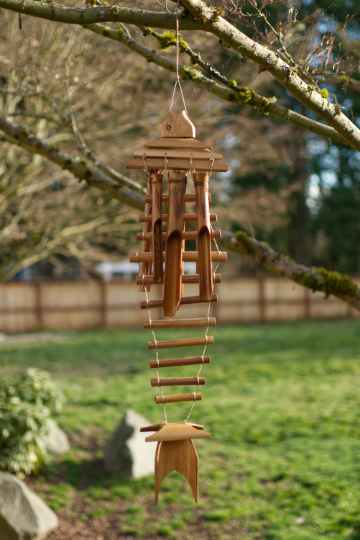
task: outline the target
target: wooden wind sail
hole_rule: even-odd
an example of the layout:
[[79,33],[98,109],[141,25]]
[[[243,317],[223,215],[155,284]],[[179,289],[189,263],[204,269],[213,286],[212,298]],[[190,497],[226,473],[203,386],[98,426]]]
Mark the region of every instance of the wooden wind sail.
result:
[[[136,235],[141,244],[139,252],[130,255],[130,262],[139,262],[138,289],[147,293],[153,285],[163,286],[163,299],[141,302],[140,307],[149,311],[149,318],[144,321],[144,328],[154,331],[160,328],[207,328],[204,337],[159,341],[155,339],[148,343],[148,349],[156,351],[156,359],[150,361],[150,369],[156,369],[157,377],[151,379],[151,386],[159,388],[161,394],[155,397],[155,403],[164,405],[168,403],[193,402],[201,400],[202,394],[196,391],[199,386],[205,385],[205,378],[199,376],[202,366],[210,362],[210,357],[205,355],[206,347],[214,342],[214,338],[207,335],[209,328],[216,325],[216,319],[212,317],[172,319],[181,306],[205,303],[209,306],[218,299],[213,291],[215,283],[221,282],[221,275],[214,273],[213,266],[226,261],[226,253],[211,250],[211,241],[220,237],[220,231],[213,230],[211,223],[216,221],[216,215],[210,213],[209,178],[212,172],[227,172],[228,166],[221,161],[222,155],[212,151],[211,146],[196,140],[194,127],[184,110],[180,115],[171,112],[162,127],[160,139],[146,144],[144,148],[134,152],[134,159],[127,162],[126,167],[130,169],[144,169],[147,173],[147,193],[145,197],[144,215],[138,218],[143,224],[143,231]],[[180,423],[169,423],[144,427],[141,431],[155,431],[145,440],[158,442],[155,461],[155,503],[157,503],[161,483],[170,472],[177,471],[188,481],[196,501],[198,500],[198,459],[193,439],[210,438],[211,434],[202,431],[204,427],[186,422]],[[190,346],[203,347],[203,354],[189,357],[158,359],[159,350],[185,347]],[[189,366],[198,366],[197,377],[159,377],[159,369],[166,367]],[[194,386],[194,391],[190,393],[164,395],[161,388],[169,386]],[[185,296],[187,283],[196,283],[199,287],[198,296]],[[188,261],[196,262],[197,274],[184,274],[184,263]],[[189,172],[193,173],[194,194],[186,193],[187,179]],[[165,319],[152,319],[151,308],[162,308]],[[196,240],[196,251],[186,251],[187,240]],[[196,213],[186,213],[187,203],[196,204]],[[196,223],[196,231],[187,230],[187,224]],[[167,181],[169,192],[163,193],[164,185]]]

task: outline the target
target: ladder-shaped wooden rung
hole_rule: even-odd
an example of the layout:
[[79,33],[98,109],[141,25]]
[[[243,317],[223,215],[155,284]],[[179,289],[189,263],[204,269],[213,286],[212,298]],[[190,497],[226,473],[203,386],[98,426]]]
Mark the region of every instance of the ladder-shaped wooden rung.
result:
[[153,360],[149,361],[149,365],[151,369],[155,369],[167,367],[173,367],[193,365],[202,364],[206,364],[210,363],[210,356],[197,356],[195,357],[189,357],[169,359],[157,360],[159,361]]
[[151,379],[151,387],[158,387],[167,386],[192,385],[196,386],[201,385],[205,385],[205,377],[180,377],[176,378],[175,376],[171,378],[162,378],[156,379],[158,378]]
[[153,329],[176,328],[186,328],[205,327],[216,326],[216,317],[209,317],[207,318],[200,318],[178,319],[170,319],[152,320],[148,320],[144,321],[144,329]]
[[[153,252],[145,252],[143,253],[134,253],[130,254],[130,262],[133,263],[152,262],[153,258]],[[182,255],[182,260],[185,262],[198,262],[199,255],[197,251],[184,251]],[[211,254],[211,262],[220,262],[222,263],[227,261],[227,252],[222,252],[213,251]],[[165,257],[165,251],[164,254]]]
[[179,394],[160,396],[156,396],[155,399],[156,404],[169,403],[173,403],[191,401],[197,401],[202,399],[202,394],[200,393],[190,393],[188,394]]
[[[197,274],[186,274],[182,275],[182,283],[185,284],[192,284],[199,283],[199,275]],[[150,284],[150,285],[154,283],[154,277],[151,275],[148,275],[144,276],[137,276],[136,281],[138,286],[139,285],[145,284],[146,285]],[[221,283],[221,274],[215,274],[215,277],[214,282],[217,283]],[[163,280],[160,282],[163,283]]]
[[[193,222],[197,221],[197,215],[195,214],[183,214],[184,223],[185,222]],[[143,222],[152,221],[152,217],[151,216],[143,214],[139,216],[139,222]],[[210,214],[210,221],[217,221],[217,215],[215,214]],[[163,214],[162,217],[162,221],[167,223],[168,219],[168,214]]]
[[[163,299],[158,299],[160,300],[152,300],[147,302],[145,301],[140,302],[140,308],[143,309],[161,308],[163,305]],[[183,297],[180,302],[180,305],[188,305],[209,302],[203,300],[198,296],[191,296],[187,297]],[[217,294],[213,294],[211,300],[211,302],[217,302],[218,298]]]
[[176,340],[172,340],[152,342],[148,342],[148,348],[151,350],[170,348],[176,348],[181,347],[192,346],[209,345],[214,343],[214,336],[205,336],[207,337],[195,338],[188,338]]
[[[153,236],[151,232],[138,232],[135,238],[139,241],[145,241],[143,240],[151,241]],[[198,237],[198,233],[195,231],[185,231],[187,232],[183,232],[183,239],[188,240],[196,240]],[[221,230],[215,230],[211,232],[211,238],[221,238]],[[167,238],[167,232],[163,232],[162,235],[162,239],[165,241]]]
[[[187,203],[192,203],[196,202],[196,195],[194,194],[185,194],[184,197],[184,202]],[[151,203],[152,201],[152,196],[150,195],[145,195],[145,203]],[[162,198],[162,202],[168,203],[168,194],[163,194]],[[209,201],[211,201],[211,195],[209,192]]]

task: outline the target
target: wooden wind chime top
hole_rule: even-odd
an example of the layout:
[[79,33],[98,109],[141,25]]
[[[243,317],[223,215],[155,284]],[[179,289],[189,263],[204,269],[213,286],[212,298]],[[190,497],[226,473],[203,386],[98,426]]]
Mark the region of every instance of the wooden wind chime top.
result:
[[228,165],[222,162],[222,155],[212,151],[212,146],[201,142],[195,139],[196,133],[195,127],[188,117],[184,110],[180,115],[170,111],[169,117],[163,125],[161,131],[161,138],[145,144],[143,149],[138,150],[134,152],[134,159],[126,162],[126,168],[131,169],[144,169],[144,161],[148,170],[184,170],[224,172],[228,171]]

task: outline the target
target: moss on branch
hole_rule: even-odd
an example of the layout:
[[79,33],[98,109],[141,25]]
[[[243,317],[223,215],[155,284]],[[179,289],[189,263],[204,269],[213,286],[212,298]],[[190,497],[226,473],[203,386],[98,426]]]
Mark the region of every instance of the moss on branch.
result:
[[[166,31],[161,34],[155,34],[156,39],[160,50],[166,50],[172,47],[176,46],[176,34],[171,31]],[[179,45],[181,53],[188,45],[186,41],[182,39],[181,33],[179,35]],[[149,28],[147,28],[147,33],[143,35],[149,35],[154,32]]]
[[359,289],[349,276],[341,274],[335,271],[330,271],[322,267],[312,267],[308,268],[302,265],[297,264],[294,260],[287,256],[277,253],[265,243],[251,238],[243,231],[238,231],[235,236],[236,241],[241,253],[249,256],[269,269],[281,275],[285,276],[299,284],[311,290],[325,293],[326,297],[333,295],[341,298],[348,297],[356,299],[359,297]]

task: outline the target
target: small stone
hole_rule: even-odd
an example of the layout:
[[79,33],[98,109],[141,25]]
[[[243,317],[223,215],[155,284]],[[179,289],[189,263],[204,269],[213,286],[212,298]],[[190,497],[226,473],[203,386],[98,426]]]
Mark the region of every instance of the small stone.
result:
[[18,478],[12,474],[0,472],[0,540],[42,540],[46,538],[51,531],[58,527],[58,520],[56,514],[34,493]]
[[297,518],[296,517],[295,521],[297,524],[301,524],[305,522],[305,518],[301,516]]
[[54,420],[50,419],[49,422],[49,432],[45,440],[45,445],[47,450],[52,453],[57,455],[61,455],[68,451],[70,447],[69,441],[67,436],[62,429],[58,426]]
[[104,455],[104,464],[106,469],[110,472],[119,473],[126,477],[137,479],[153,473],[154,469],[155,456],[156,446],[156,442],[144,442],[149,433],[140,433],[140,428],[151,424],[151,422],[145,418],[131,410],[127,410],[120,424],[106,445]]

